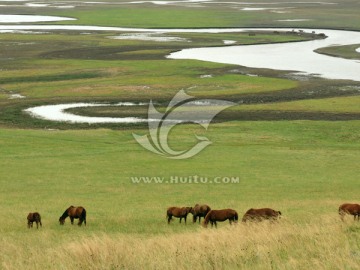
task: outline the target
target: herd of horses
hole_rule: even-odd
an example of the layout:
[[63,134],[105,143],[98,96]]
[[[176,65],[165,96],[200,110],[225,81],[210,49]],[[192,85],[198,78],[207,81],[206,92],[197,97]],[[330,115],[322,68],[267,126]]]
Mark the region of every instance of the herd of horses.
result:
[[[186,220],[189,213],[193,214],[193,223],[200,222],[202,217],[204,217],[203,226],[207,227],[209,223],[213,226],[217,227],[217,222],[222,222],[228,220],[230,224],[238,222],[238,213],[232,209],[227,209],[213,210],[207,205],[205,204],[201,205],[197,204],[193,207],[169,207],[166,213],[166,217],[169,225],[173,217],[180,218],[180,224],[183,218],[186,225]],[[263,220],[277,220],[282,214],[281,212],[270,208],[263,208],[257,209],[251,208],[244,213],[242,220],[242,222],[253,221],[259,222]],[[78,224],[80,227],[83,223],[86,227],[86,211],[84,207],[80,206],[79,207],[69,206],[60,217],[59,220],[60,225],[64,225],[66,217],[70,217],[71,224],[74,224],[74,219],[79,219]],[[346,214],[354,216],[354,220],[360,221],[360,204],[346,203],[339,206],[338,213],[343,221]],[[42,226],[41,217],[38,212],[32,212],[27,215],[28,228],[32,228],[35,221],[37,227]]]
[[[180,218],[180,224],[183,218],[186,225],[187,216],[190,212],[193,216],[193,223],[197,223],[196,222],[198,218],[200,224],[201,217],[204,217],[203,226],[207,227],[209,223],[213,226],[217,227],[217,222],[221,222],[229,220],[230,226],[233,222],[238,223],[238,213],[233,209],[228,209],[212,210],[207,204],[201,205],[197,204],[193,207],[168,207],[166,214],[168,223],[169,225],[173,217]],[[269,208],[262,208],[256,209],[252,208],[247,210],[243,216],[242,222],[253,221],[259,222],[265,220],[269,220],[274,221],[278,219],[282,215],[281,211],[277,211],[273,209]],[[352,203],[346,203],[339,206],[338,213],[343,221],[346,214],[354,216],[354,220],[358,219],[359,222],[360,218],[360,205]]]
[[[217,227],[217,222],[222,222],[228,220],[230,224],[238,222],[238,213],[233,209],[227,209],[213,210],[206,204],[201,205],[197,204],[193,207],[168,207],[166,215],[168,223],[169,225],[173,217],[180,218],[180,224],[183,218],[186,225],[187,216],[190,212],[193,216],[193,223],[196,223],[197,218],[200,224],[202,216],[204,219],[203,226],[207,227],[209,223],[213,226]],[[252,221],[261,221],[266,219],[269,220],[275,220],[281,216],[281,212],[274,210],[270,208],[262,208],[258,209],[250,208],[244,215],[242,219],[243,222]]]

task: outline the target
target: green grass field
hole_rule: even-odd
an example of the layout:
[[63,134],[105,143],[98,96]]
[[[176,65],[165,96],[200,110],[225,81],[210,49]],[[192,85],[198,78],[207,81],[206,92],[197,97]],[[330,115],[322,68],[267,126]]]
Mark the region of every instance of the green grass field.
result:
[[[338,216],[338,206],[345,202],[359,203],[360,139],[359,82],[309,78],[298,80],[286,71],[267,70],[190,60],[169,60],[164,57],[171,52],[185,48],[223,45],[223,40],[233,40],[239,45],[307,40],[312,36],[296,36],[273,33],[244,33],[212,34],[180,33],[165,35],[183,38],[188,41],[172,42],[117,40],[109,38],[120,34],[114,32],[81,34],[77,32],[56,31],[40,34],[0,33],[0,210],[2,214],[0,225],[0,269],[305,269],[358,269],[360,265],[360,224],[348,215],[343,223]],[[342,28],[360,30],[357,1],[346,0],[333,4],[277,2],[274,7],[289,7],[290,13],[278,13],[267,10],[244,12],[242,7],[268,7],[263,0],[255,5],[235,5],[223,2],[195,4],[196,8],[180,3],[174,5],[132,4],[112,1],[102,4],[81,4],[72,9],[60,9],[53,7],[34,9],[20,5],[1,7],[3,14],[42,14],[75,17],[80,20],[60,23],[71,24],[158,28],[163,27],[250,27],[265,26]],[[36,105],[75,102],[115,102],[124,101],[147,102],[151,99],[158,103],[156,107],[163,112],[171,99],[180,89],[197,98],[217,98],[241,103],[220,114],[207,130],[198,125],[188,124],[177,125],[170,133],[169,144],[173,150],[187,150],[197,143],[196,135],[206,137],[213,143],[193,158],[182,160],[168,159],[147,151],[135,141],[132,134],[145,135],[148,131],[146,124],[76,124],[51,122],[32,118],[22,110]],[[219,223],[217,230],[192,223],[191,213],[185,226],[176,219],[168,226],[165,209],[170,206],[193,206],[197,203],[207,203],[214,209],[233,208],[242,216],[249,208],[271,207],[282,212],[280,221],[231,225],[227,222]],[[146,116],[146,107],[123,108],[102,107],[73,110],[80,114],[95,116]],[[87,226],[71,226],[68,218],[64,226],[59,225],[58,218],[69,205],[82,205],[88,211]],[[37,210],[42,216],[43,228],[27,229],[26,215]],[[172,183],[176,177],[206,179],[207,183]],[[355,45],[330,52],[345,58],[359,45]],[[280,19],[309,19],[309,21],[281,22]],[[153,180],[149,183],[135,183],[142,177]],[[236,179],[238,183],[225,183],[227,179]],[[11,98],[15,94],[23,95],[21,99]],[[214,179],[224,179],[223,183],[214,183]]]
[[[76,251],[83,252],[95,252],[100,261],[94,262],[87,257],[80,259],[79,265],[86,268],[98,265],[107,269],[122,256],[128,256],[121,249],[113,256],[107,255],[113,245],[135,245],[127,250],[137,253],[146,263],[150,258],[146,250],[141,250],[142,245],[157,239],[165,247],[176,234],[184,235],[187,245],[191,245],[190,237],[200,242],[199,237],[219,237],[195,224],[182,225],[175,221],[170,225],[166,225],[165,210],[168,205],[193,205],[199,202],[206,202],[214,208],[234,208],[242,215],[248,208],[268,206],[282,210],[283,218],[276,227],[264,224],[255,228],[276,241],[269,248],[267,256],[274,256],[274,267],[279,268],[303,248],[307,241],[323,241],[329,234],[323,228],[328,228],[334,238],[326,241],[326,245],[339,245],[334,239],[342,238],[348,250],[341,250],[337,255],[346,258],[351,256],[345,252],[357,253],[359,225],[355,225],[349,216],[344,226],[338,217],[337,208],[344,201],[356,201],[358,197],[359,181],[357,181],[359,156],[359,122],[319,122],[295,121],[291,122],[232,122],[212,125],[206,134],[195,126],[180,126],[173,134],[170,144],[186,147],[194,143],[193,133],[205,135],[215,143],[196,157],[181,161],[168,160],[150,153],[133,141],[132,132],[142,133],[138,130],[114,131],[108,129],[64,131],[24,130],[3,129],[0,134],[1,150],[1,202],[3,214],[7,217],[1,224],[3,267],[17,256],[30,257],[41,267],[50,267],[48,259],[43,260],[43,253],[56,252],[55,263],[65,260],[65,266],[71,263],[65,254],[77,259]],[[239,177],[239,183],[231,184],[134,184],[131,177],[186,177],[195,175],[206,177],[210,180],[216,177]],[[72,227],[68,220],[63,228],[58,223],[58,218],[70,204],[86,206],[88,214],[87,226],[82,228]],[[29,211],[38,211],[42,214],[43,228],[28,230],[26,226],[26,216]],[[247,245],[255,251],[265,243],[249,232],[246,236],[256,242]],[[258,268],[267,267],[265,262],[253,262],[251,256],[240,262]],[[234,233],[227,224],[219,224],[219,234],[230,235]],[[220,267],[233,267],[233,257],[225,256]],[[206,240],[202,240],[198,247],[204,252],[208,249]],[[24,262],[16,260],[10,268],[25,267]],[[297,231],[305,228],[310,236],[299,236]],[[225,251],[215,247],[214,256],[220,256]],[[235,231],[252,230],[239,224]],[[171,258],[158,266],[167,269],[166,262],[174,263]],[[125,267],[140,267],[129,262]],[[186,268],[187,264],[179,263],[179,268]],[[179,252],[188,252],[182,245]],[[281,247],[282,240],[289,248]],[[169,257],[176,251],[169,249]],[[215,245],[214,240],[209,239],[210,245]],[[12,253],[15,244],[18,253]],[[322,227],[322,233],[314,232]],[[312,250],[320,246],[310,245]],[[139,250],[136,241],[141,241]],[[76,250],[68,249],[69,244]],[[308,268],[306,264],[299,269]],[[331,260],[325,266],[335,262]],[[290,240],[294,237],[300,241]],[[280,261],[279,252],[283,254]],[[110,256],[109,260],[102,256]]]

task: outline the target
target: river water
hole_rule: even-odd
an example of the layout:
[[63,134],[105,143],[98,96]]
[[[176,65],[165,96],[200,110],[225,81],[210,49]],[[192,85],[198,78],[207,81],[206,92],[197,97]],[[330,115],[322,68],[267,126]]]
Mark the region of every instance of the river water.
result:
[[[187,49],[173,53],[167,57],[174,59],[192,59],[222,63],[240,65],[255,68],[265,68],[279,70],[288,70],[300,72],[307,74],[315,74],[321,77],[329,79],[345,79],[349,80],[360,81],[360,60],[352,60],[329,56],[316,53],[314,50],[324,47],[346,45],[360,43],[360,32],[332,30],[317,29],[307,31],[314,31],[317,33],[324,33],[328,36],[326,39],[300,42],[259,45],[217,47],[205,48]],[[284,29],[271,29],[279,31]]]

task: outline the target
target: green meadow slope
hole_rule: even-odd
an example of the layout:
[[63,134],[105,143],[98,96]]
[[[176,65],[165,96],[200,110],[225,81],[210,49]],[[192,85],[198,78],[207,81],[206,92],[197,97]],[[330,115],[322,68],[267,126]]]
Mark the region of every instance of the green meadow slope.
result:
[[[174,36],[182,40],[169,42],[113,39],[119,32],[81,32],[52,31],[44,33],[0,33],[0,209],[3,217],[0,223],[0,269],[174,269],[358,269],[360,265],[360,224],[349,215],[342,223],[338,214],[339,204],[346,202],[359,202],[360,140],[359,82],[293,76],[292,72],[260,69],[190,60],[168,60],[165,55],[183,48],[225,45],[223,40],[233,40],[238,45],[309,40],[311,35],[286,35],[282,33],[250,33],[204,34],[191,33],[161,34],[162,37]],[[342,2],[300,3],[260,1],[256,4],[231,4],[225,1],[198,3],[179,3],[170,5],[130,4],[124,1],[108,1],[102,4],[76,3],[73,9],[60,9],[52,6],[35,9],[20,4],[2,7],[2,14],[42,14],[75,17],[78,21],[60,22],[66,24],[160,28],[241,27],[316,27],[360,30],[359,2],[347,0]],[[197,98],[216,98],[240,103],[219,114],[207,130],[198,125],[188,124],[177,125],[169,136],[169,146],[175,150],[186,150],[198,143],[195,135],[206,137],[213,143],[196,156],[183,160],[168,159],[147,151],[134,140],[133,134],[146,135],[149,128],[144,124],[80,124],[60,123],[34,119],[22,110],[36,105],[79,102],[102,102],[115,103],[121,101],[147,102],[152,99],[163,113],[169,101],[180,89]],[[219,223],[217,230],[193,224],[191,214],[186,225],[175,220],[168,226],[165,214],[168,206],[194,206],[197,203],[208,203],[213,209],[230,208],[237,210],[240,219],[248,208],[270,207],[283,212],[280,221],[230,226],[228,222]],[[76,109],[76,113],[92,116],[147,116],[147,107],[116,108],[107,107]],[[57,222],[60,216],[69,205],[83,205],[88,212],[87,227],[71,226],[68,219],[63,227]],[[27,229],[26,216],[33,210],[42,214],[43,228]],[[343,57],[354,56],[353,47],[325,49],[325,53]],[[276,7],[280,9],[246,11],[242,8]],[[278,21],[288,19],[308,19],[300,21]],[[204,183],[194,183],[194,179],[201,179]],[[13,98],[20,94],[23,98]]]

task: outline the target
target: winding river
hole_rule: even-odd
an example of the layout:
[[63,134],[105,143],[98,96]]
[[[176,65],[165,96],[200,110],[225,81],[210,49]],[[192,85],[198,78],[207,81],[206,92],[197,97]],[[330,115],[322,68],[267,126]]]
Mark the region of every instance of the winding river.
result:
[[[300,42],[239,46],[224,46],[218,47],[186,49],[170,54],[167,58],[176,59],[191,59],[239,65],[256,68],[264,68],[295,71],[307,74],[315,74],[321,77],[329,79],[340,79],[360,81],[360,61],[340,58],[323,55],[314,52],[314,50],[324,47],[333,46],[340,46],[360,43],[360,32],[350,31],[318,29],[301,29],[310,32],[323,33],[329,36],[325,39]],[[269,29],[259,28],[236,28],[220,29],[216,28],[206,29],[156,29],[134,28],[89,26],[73,25],[0,25],[0,31],[33,30],[44,30],[48,31],[55,30],[88,31],[107,31],[130,32],[163,33],[224,33],[263,30],[272,31],[290,31],[294,29],[278,28]]]
[[[265,68],[279,70],[289,70],[322,77],[329,79],[340,79],[360,81],[360,60],[352,60],[324,55],[313,52],[317,49],[330,46],[339,46],[360,43],[360,32],[333,30],[316,29],[307,31],[316,31],[316,33],[324,33],[328,36],[326,39],[300,42],[273,44],[241,46],[216,47],[187,49],[173,53],[167,57],[174,59],[192,59],[222,63],[240,65],[255,68]],[[273,31],[280,31],[285,29],[270,29]]]
[[[223,46],[219,47],[187,49],[176,52],[166,56],[171,59],[192,59],[222,63],[239,65],[256,68],[264,68],[280,70],[285,70],[318,76],[329,79],[339,79],[360,81],[360,61],[356,60],[351,60],[323,55],[314,52],[314,50],[324,47],[333,46],[340,46],[360,43],[360,32],[335,30],[317,29],[301,29],[307,32],[323,33],[328,36],[326,39],[298,42],[273,44],[259,45],[235,46]],[[272,31],[291,31],[294,29],[279,28],[270,29],[250,28],[236,28],[220,29],[216,28],[206,29],[156,29],[134,28],[89,26],[73,25],[0,25],[0,31],[16,31],[21,30],[29,31],[33,30],[42,31],[60,30],[83,31],[107,31],[130,32],[159,33],[224,33],[263,30]],[[119,123],[142,122],[146,119],[130,118],[94,118],[90,119],[78,118],[79,116],[72,115],[63,111],[70,107],[91,106],[104,106],[100,104],[85,104],[66,104],[50,106],[41,106],[41,108],[31,108],[26,111],[37,117],[57,121],[79,122],[92,123]]]
[[65,104],[47,105],[39,106],[31,108],[24,110],[24,111],[37,118],[46,120],[73,123],[85,123],[89,124],[104,123],[138,123],[151,121],[151,119],[140,118],[136,117],[123,117],[119,118],[109,117],[93,117],[77,115],[65,111],[72,108],[94,107],[109,106],[140,106],[145,104],[137,104],[129,102],[122,102],[117,104],[93,103],[75,103]]

